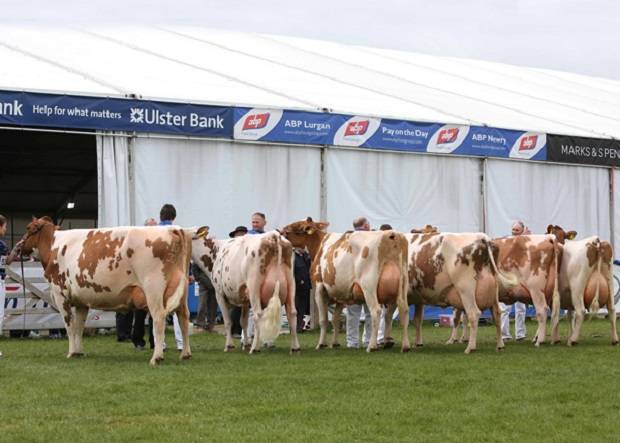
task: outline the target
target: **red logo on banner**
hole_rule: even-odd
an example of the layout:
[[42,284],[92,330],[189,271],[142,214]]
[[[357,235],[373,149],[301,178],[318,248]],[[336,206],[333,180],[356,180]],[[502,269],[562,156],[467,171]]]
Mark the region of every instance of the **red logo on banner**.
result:
[[345,131],[344,136],[352,136],[363,135],[367,131],[369,124],[369,120],[365,120],[361,121],[353,121],[348,124]]
[[262,114],[254,114],[247,116],[244,122],[242,130],[255,129],[260,129],[266,126],[268,122],[270,115],[269,113],[264,113]]
[[443,144],[450,143],[454,142],[457,138],[458,137],[459,129],[457,128],[450,128],[448,129],[444,129],[440,131],[438,136],[437,143],[438,144]]
[[530,135],[532,136],[527,136],[522,138],[519,147],[519,151],[523,151],[530,150],[534,149],[537,143],[538,136],[536,135]]

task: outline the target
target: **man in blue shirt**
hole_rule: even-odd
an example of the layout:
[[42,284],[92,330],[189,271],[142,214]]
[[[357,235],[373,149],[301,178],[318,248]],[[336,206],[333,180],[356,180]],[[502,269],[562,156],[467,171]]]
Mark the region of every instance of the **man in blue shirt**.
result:
[[251,219],[251,223],[252,229],[247,234],[262,234],[266,231],[264,229],[267,223],[266,221],[265,214],[260,212],[257,212],[252,215]]

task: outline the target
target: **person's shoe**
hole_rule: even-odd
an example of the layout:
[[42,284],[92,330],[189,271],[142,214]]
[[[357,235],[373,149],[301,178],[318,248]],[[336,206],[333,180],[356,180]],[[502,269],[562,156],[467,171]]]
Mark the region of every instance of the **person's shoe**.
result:
[[138,351],[143,351],[145,350],[145,346],[143,345],[135,345],[135,350]]
[[508,336],[506,337],[502,337],[502,340],[505,341],[512,341],[512,336]]
[[238,334],[234,333],[233,335],[232,333],[232,338],[235,339],[241,339],[241,334]]
[[526,338],[526,336],[522,336],[524,337],[520,337],[516,338],[516,341],[519,342],[524,341]]

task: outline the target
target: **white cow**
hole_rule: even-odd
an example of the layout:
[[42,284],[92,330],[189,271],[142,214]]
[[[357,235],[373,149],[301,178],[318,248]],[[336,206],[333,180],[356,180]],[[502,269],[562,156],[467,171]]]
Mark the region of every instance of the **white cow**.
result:
[[147,227],[128,227],[59,231],[48,216],[39,219],[33,218],[22,239],[12,251],[9,262],[19,255],[34,255],[41,260],[53,299],[64,320],[69,340],[69,357],[82,356],[82,334],[89,308],[113,311],[148,308],[154,322],[155,348],[150,364],[154,365],[164,358],[163,350],[166,315],[175,311],[179,317],[183,338],[183,349],[180,356],[184,360],[191,357],[189,342],[189,312],[187,306],[188,270],[191,250],[191,236],[180,228],[173,226]]
[[[292,223],[281,230],[295,247],[307,248],[312,260],[311,278],[315,287],[315,298],[319,312],[321,331],[317,349],[324,348],[328,323],[327,314],[327,303],[335,304],[333,319],[334,332],[331,347],[339,347],[338,336],[341,311],[345,305],[366,303],[370,311],[372,322],[372,332],[367,351],[377,350],[377,338],[381,309],[381,305],[387,305],[392,313],[398,305],[403,333],[402,351],[407,352],[410,347],[407,328],[408,324],[408,310],[406,295],[408,283],[407,266],[407,244],[403,235],[394,231],[361,231],[342,233],[326,233],[327,222],[315,222],[310,217],[306,220]],[[391,316],[386,318],[385,343],[387,347],[394,342],[391,336],[392,323]]]
[[253,312],[255,328],[250,353],[260,352],[260,346],[265,342],[272,342],[279,335],[281,320],[281,305],[285,306],[291,334],[291,353],[298,353],[300,349],[296,330],[295,283],[293,273],[293,249],[291,243],[275,231],[257,235],[248,235],[225,240],[217,240],[208,237],[208,228],[204,227],[197,230],[192,243],[192,258],[211,279],[216,292],[216,297],[224,318],[226,333],[225,352],[234,348],[231,328],[230,307],[239,305],[242,309],[242,325],[246,342],[241,347],[249,348],[249,336],[247,330],[249,307]]

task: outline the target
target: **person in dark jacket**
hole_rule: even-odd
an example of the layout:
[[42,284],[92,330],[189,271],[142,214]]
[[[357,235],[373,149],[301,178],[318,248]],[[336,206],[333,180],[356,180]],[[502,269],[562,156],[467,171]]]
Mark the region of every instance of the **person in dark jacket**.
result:
[[197,264],[192,263],[192,271],[195,280],[199,286],[199,302],[197,315],[194,324],[194,326],[205,329],[210,332],[212,332],[215,325],[217,310],[217,302],[215,294],[215,290],[210,279],[200,268]]
[[295,302],[297,313],[297,332],[303,332],[304,324],[303,320],[305,315],[310,313],[310,293],[311,289],[310,272],[310,258],[308,254],[305,250],[299,248],[295,248],[294,253],[294,275],[296,288],[295,297]]

